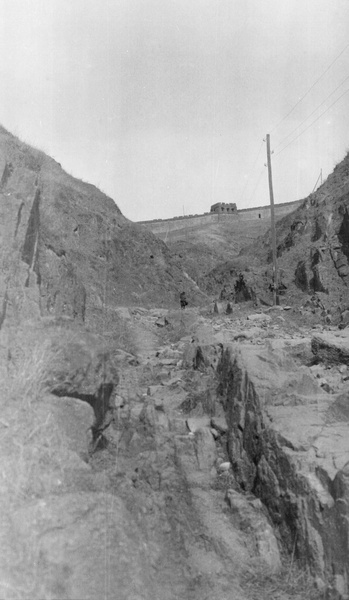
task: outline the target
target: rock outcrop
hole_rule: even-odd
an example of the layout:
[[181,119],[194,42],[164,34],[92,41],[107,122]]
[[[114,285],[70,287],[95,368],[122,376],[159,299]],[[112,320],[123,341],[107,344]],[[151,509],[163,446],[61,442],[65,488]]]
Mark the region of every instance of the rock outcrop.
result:
[[[347,520],[349,499],[347,482],[349,447],[347,402],[349,394],[332,395],[324,392],[306,367],[298,367],[289,355],[250,345],[234,344],[225,348],[219,368],[221,398],[225,409],[229,431],[228,448],[234,474],[240,487],[247,492],[252,492],[262,500],[289,551],[302,559],[323,582],[330,582],[339,597],[347,599],[349,570],[347,557],[349,553]],[[345,591],[341,596],[338,591],[342,585]]]
[[[288,297],[292,299],[301,298],[303,294],[319,294],[325,309],[332,309],[334,304],[338,304],[343,312],[347,307],[347,289],[349,285],[349,254],[348,250],[349,236],[349,153],[337,166],[321,187],[304,200],[301,206],[294,212],[277,222],[277,254],[282,282],[286,285]],[[271,263],[270,237],[265,235],[259,244],[258,257],[264,264]],[[272,269],[267,269],[269,279]]]

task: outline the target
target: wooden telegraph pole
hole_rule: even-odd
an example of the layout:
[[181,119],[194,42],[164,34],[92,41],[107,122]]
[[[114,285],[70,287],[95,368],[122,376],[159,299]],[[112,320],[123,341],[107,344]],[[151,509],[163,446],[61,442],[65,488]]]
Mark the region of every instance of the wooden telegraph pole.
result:
[[269,191],[270,198],[271,216],[271,232],[272,246],[273,268],[273,301],[274,305],[279,305],[278,282],[277,262],[276,249],[276,240],[275,219],[274,200],[272,178],[271,158],[270,147],[270,136],[268,133],[266,136],[267,150],[267,163],[268,169]]

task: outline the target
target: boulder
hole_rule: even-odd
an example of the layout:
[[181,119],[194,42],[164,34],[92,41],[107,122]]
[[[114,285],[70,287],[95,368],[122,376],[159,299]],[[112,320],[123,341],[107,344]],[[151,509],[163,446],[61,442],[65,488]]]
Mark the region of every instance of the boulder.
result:
[[32,322],[23,322],[19,328],[5,329],[0,338],[7,346],[7,368],[14,378],[19,371],[24,384],[36,387],[38,395],[42,391],[47,391],[60,398],[74,398],[83,401],[92,407],[95,417],[92,427],[93,437],[98,437],[115,407],[114,397],[119,380],[119,373],[126,360],[128,364],[131,356],[121,351],[110,341],[101,335],[94,334],[76,326],[71,320],[58,323],[42,319]]
[[207,416],[198,417],[194,417],[186,419],[186,423],[187,427],[190,432],[194,433],[199,429],[203,427],[210,427],[210,423],[211,421],[210,417],[206,415]]
[[161,328],[165,327],[169,325],[169,323],[166,317],[159,317],[155,322],[155,324],[156,326]]
[[228,425],[225,417],[224,415],[222,416],[216,416],[212,417],[211,422],[212,427],[222,434],[226,433],[228,430]]
[[77,399],[67,397],[61,398],[48,394],[43,399],[38,408],[38,420],[44,423],[49,417],[53,421],[67,441],[67,445],[70,450],[77,453],[80,457],[86,460],[88,456],[88,451],[91,440],[91,430],[95,420],[93,410],[87,403]]
[[220,462],[218,466],[218,471],[223,472],[228,472],[231,468],[231,463],[228,461],[222,461],[224,462]]
[[314,335],[311,342],[312,351],[316,358],[322,362],[329,364],[344,364],[349,365],[349,329],[345,329],[345,330],[333,332],[326,332]]
[[256,339],[265,333],[265,331],[260,327],[251,327],[248,329],[244,329],[237,332],[233,334],[233,339],[236,340],[252,340]]
[[119,374],[125,363],[130,364],[132,355],[121,351],[113,341],[102,335],[92,333],[74,323],[71,319],[63,320],[41,319],[23,322],[17,328],[6,325],[0,333],[0,356],[3,355],[3,365],[7,373],[23,382],[24,387],[36,388],[34,394],[39,395],[45,391],[61,398],[74,398],[83,401],[92,407],[95,417],[91,427],[94,439],[98,437],[111,418],[113,409],[115,408],[114,397],[119,381]]
[[113,395],[119,382],[118,368],[119,364],[119,358],[115,348],[109,344],[100,336],[86,332],[76,332],[72,334],[64,329],[59,331],[51,331],[51,343],[49,351],[52,358],[47,368],[46,385],[50,392],[57,396],[62,397],[66,396],[79,399],[91,405],[95,415],[95,419],[92,429],[94,440],[98,437],[105,426],[110,413],[115,407],[113,400]]
[[269,322],[271,319],[270,315],[268,315],[264,313],[256,313],[248,315],[247,319],[250,321],[255,322]]
[[[207,343],[201,345],[195,338],[186,347],[183,354],[183,366],[197,370],[203,371],[210,370],[216,370],[222,351],[222,344],[218,343],[217,344]],[[210,340],[215,341],[213,337]]]

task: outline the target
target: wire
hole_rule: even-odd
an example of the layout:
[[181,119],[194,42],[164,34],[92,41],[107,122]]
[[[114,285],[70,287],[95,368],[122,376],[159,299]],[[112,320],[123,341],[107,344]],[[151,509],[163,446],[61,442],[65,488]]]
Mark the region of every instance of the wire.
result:
[[256,165],[262,148],[264,143],[264,140],[262,140],[262,141],[255,159],[247,177],[245,185],[242,192],[241,197],[243,200],[249,181],[250,177],[254,170]]
[[247,206],[249,206],[251,202],[254,197],[256,191],[258,187],[263,174],[264,174],[264,166],[263,169],[261,171],[255,186],[253,191],[247,203]]
[[283,148],[278,152],[274,155],[277,156],[282,152],[302,135],[317,121],[333,106],[345,95],[349,92],[349,89],[348,89],[324,111],[315,119],[298,135],[292,140]]
[[274,151],[283,144],[283,142],[287,139],[298,129],[324,104],[325,104],[328,99],[349,79],[349,74],[337,87],[337,88],[328,95],[323,102],[319,105],[295,128],[286,136],[280,141],[274,149]]
[[275,125],[271,131],[271,133],[291,114],[300,103],[310,92],[315,86],[330,69],[333,65],[349,46],[349,44],[347,44],[343,50],[339,53],[331,63],[320,76],[297,102],[285,116]]

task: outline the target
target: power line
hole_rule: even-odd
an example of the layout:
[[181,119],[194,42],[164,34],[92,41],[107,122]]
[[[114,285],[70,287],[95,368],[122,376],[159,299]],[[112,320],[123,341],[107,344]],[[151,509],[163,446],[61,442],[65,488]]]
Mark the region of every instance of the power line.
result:
[[254,197],[256,191],[258,187],[263,174],[264,174],[264,166],[262,170],[263,171],[261,171],[256,184],[250,197],[247,203],[247,206],[249,206],[251,202]]
[[282,152],[302,135],[317,121],[333,106],[345,95],[349,92],[349,89],[348,89],[324,111],[315,119],[301,132],[283,148],[277,153],[274,155],[277,156]]
[[264,140],[262,140],[257,154],[252,166],[250,170],[244,187],[242,192],[241,197],[243,199],[248,185],[250,176],[253,172],[257,163],[258,159],[264,143]]
[[322,102],[296,127],[286,136],[280,141],[274,149],[275,150],[282,145],[285,140],[287,139],[298,129],[317,111],[320,107],[324,105],[331,96],[349,79],[349,74],[341,83],[337,88],[328,95],[323,102]]
[[310,92],[315,86],[330,69],[333,65],[345,51],[349,46],[349,44],[347,44],[343,50],[339,53],[331,63],[320,76],[311,86],[284,117],[275,125],[271,131],[271,133],[291,114],[300,103]]

